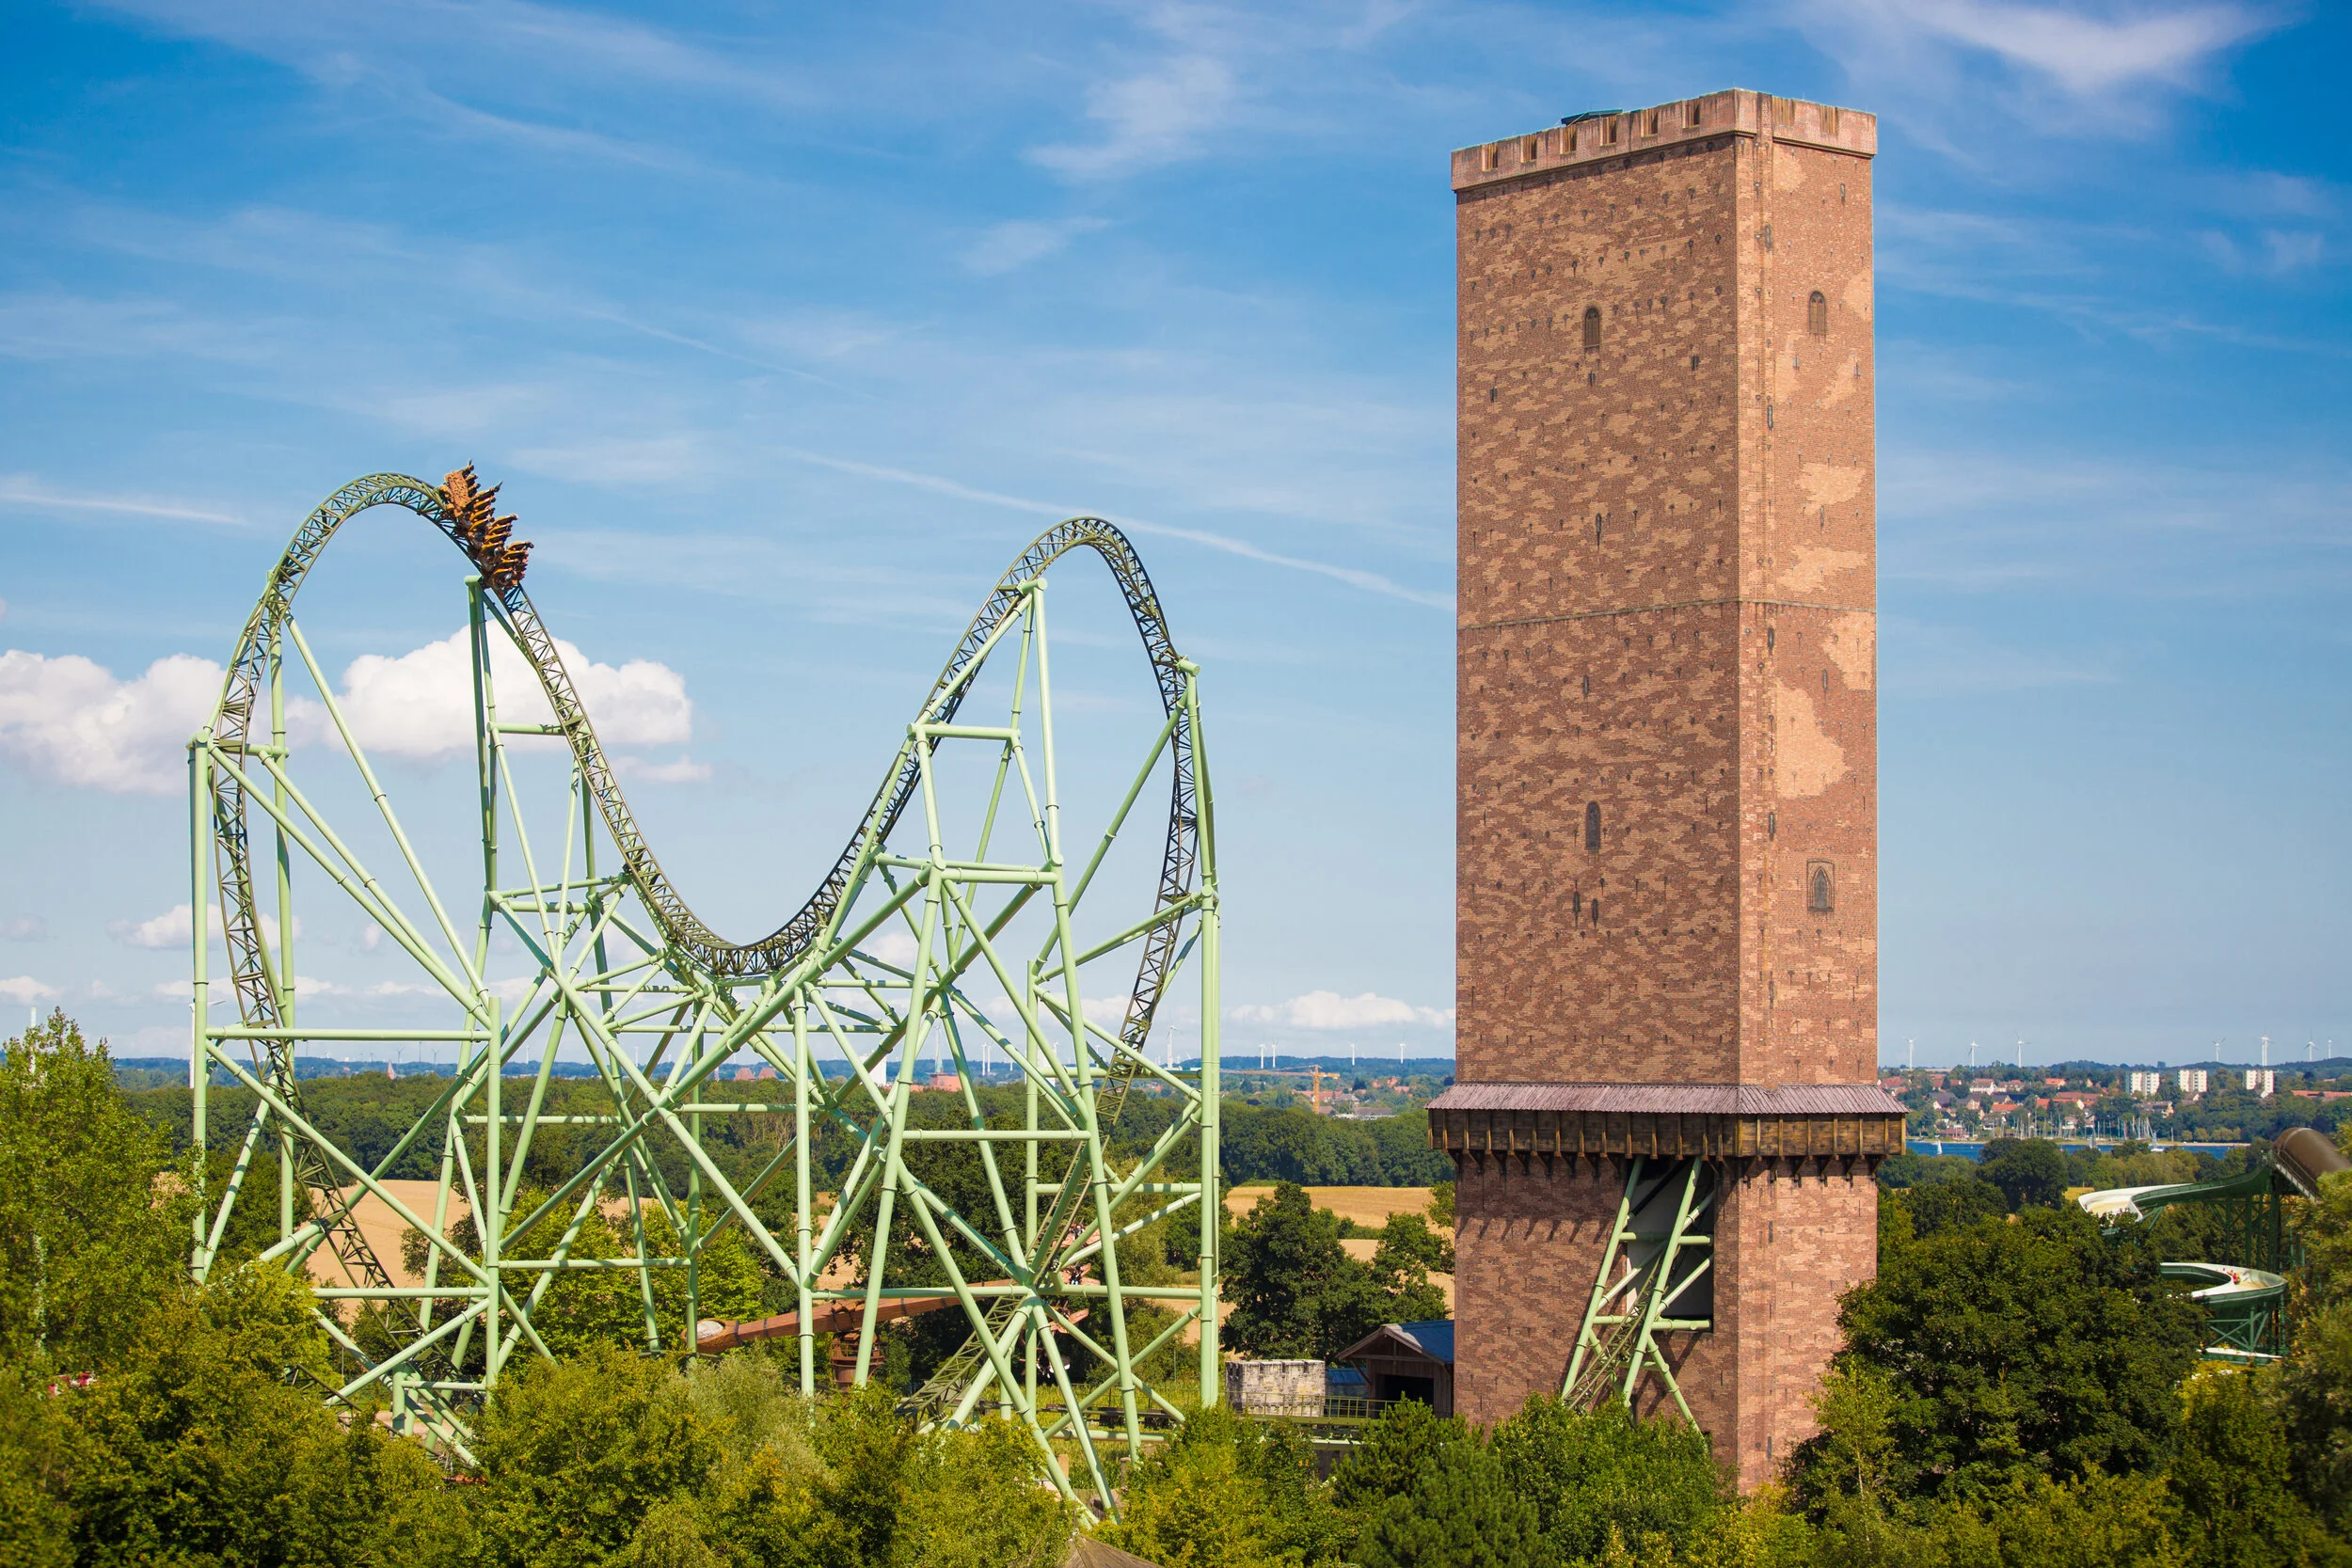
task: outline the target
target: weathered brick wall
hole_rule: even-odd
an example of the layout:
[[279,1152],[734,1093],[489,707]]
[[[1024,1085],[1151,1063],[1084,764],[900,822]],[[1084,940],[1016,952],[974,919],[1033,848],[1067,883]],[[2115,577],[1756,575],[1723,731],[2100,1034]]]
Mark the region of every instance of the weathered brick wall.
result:
[[[1874,437],[1869,172],[1875,120],[1813,104],[1731,91],[1601,123],[1456,152],[1458,257],[1457,1054],[1464,1081],[1798,1084],[1867,1082],[1876,1069]],[[1756,1175],[1726,1195],[1714,1333],[1685,1348],[1684,1393],[1749,1481],[1808,1427],[1804,1397],[1835,1342],[1835,1296],[1876,1251],[1868,1180]],[[1463,1172],[1456,1391],[1464,1412],[1489,1420],[1559,1383],[1590,1288],[1615,1183]],[[1810,908],[1809,869],[1829,868],[1830,909]],[[1586,812],[1598,807],[1598,847],[1588,847]]]
[[[1836,1344],[1836,1308],[1841,1293],[1875,1275],[1876,1185],[1866,1172],[1801,1175],[1759,1165],[1723,1189],[1714,1236],[1713,1331],[1670,1338],[1667,1352],[1693,1416],[1744,1488],[1772,1480],[1793,1449],[1817,1430],[1809,1400]],[[1490,1424],[1515,1413],[1532,1393],[1558,1394],[1624,1183],[1579,1161],[1504,1175],[1496,1161],[1464,1167],[1457,1188],[1456,1413]],[[1667,1401],[1653,1379],[1645,1381],[1638,1403],[1645,1415],[1655,1415]]]

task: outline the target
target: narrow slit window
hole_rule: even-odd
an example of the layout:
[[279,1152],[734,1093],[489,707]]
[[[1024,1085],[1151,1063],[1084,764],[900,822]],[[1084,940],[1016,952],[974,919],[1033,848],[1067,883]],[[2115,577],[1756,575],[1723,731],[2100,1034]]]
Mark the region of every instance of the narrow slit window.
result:
[[1829,329],[1829,310],[1825,294],[1819,289],[1811,293],[1808,302],[1807,325],[1810,334],[1818,336],[1826,336]]
[[1584,845],[1587,851],[1597,852],[1601,847],[1601,808],[1596,800],[1587,804],[1584,815]]
[[1582,346],[1585,353],[1597,352],[1601,348],[1602,316],[1597,306],[1588,306],[1582,317]]

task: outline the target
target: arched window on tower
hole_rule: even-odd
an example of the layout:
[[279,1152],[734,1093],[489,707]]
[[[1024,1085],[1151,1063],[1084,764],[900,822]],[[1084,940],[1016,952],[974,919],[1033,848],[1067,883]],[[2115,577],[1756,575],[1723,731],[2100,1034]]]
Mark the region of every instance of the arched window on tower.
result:
[[1597,801],[1587,803],[1584,816],[1584,845],[1588,851],[1598,851],[1601,847],[1601,809]]
[[1808,912],[1826,914],[1835,911],[1834,869],[1831,863],[1824,861],[1808,862],[1806,875]]
[[1829,329],[1828,303],[1822,291],[1816,290],[1811,293],[1808,304],[1808,330],[1812,335],[1826,336]]
[[1597,306],[1589,306],[1582,316],[1582,347],[1585,352],[1597,352],[1601,348],[1602,316]]

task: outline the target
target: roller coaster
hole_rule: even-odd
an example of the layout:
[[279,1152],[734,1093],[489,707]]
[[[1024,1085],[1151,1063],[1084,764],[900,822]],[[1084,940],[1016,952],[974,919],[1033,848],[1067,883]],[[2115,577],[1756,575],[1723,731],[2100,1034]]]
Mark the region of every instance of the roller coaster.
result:
[[2243,1362],[2273,1361],[2284,1353],[2287,1275],[2298,1264],[2296,1243],[2286,1224],[2286,1198],[2318,1199],[2323,1178],[2352,1165],[2326,1136],[2309,1128],[2289,1129],[2249,1170],[2215,1180],[2108,1189],[2082,1194],[2076,1201],[2088,1213],[2111,1225],[2145,1220],[2176,1204],[2216,1205],[2224,1215],[2228,1248],[2238,1255],[2238,1262],[2175,1260],[2161,1264],[2162,1274],[2190,1286],[2189,1294],[2205,1311],[2209,1339],[2204,1351],[2208,1359]]
[[[652,852],[557,643],[523,589],[531,550],[469,466],[434,483],[373,474],[336,490],[297,529],[239,637],[216,710],[190,744],[194,1135],[205,1148],[211,1087],[237,1085],[253,1101],[227,1177],[206,1195],[192,1241],[196,1277],[212,1272],[239,1203],[276,1203],[275,1238],[258,1260],[320,1275],[318,1316],[350,1375],[327,1392],[469,1465],[482,1402],[525,1359],[550,1354],[542,1332],[553,1281],[583,1268],[633,1275],[647,1354],[680,1354],[780,1335],[807,1393],[819,1388],[819,1334],[856,1345],[842,1380],[863,1386],[879,1376],[878,1329],[916,1310],[960,1312],[966,1339],[900,1406],[933,1428],[1005,1418],[1026,1430],[1063,1495],[1107,1507],[1116,1462],[1220,1393],[1216,1202],[1218,1134],[1218,893],[1198,667],[1178,653],[1144,564],[1116,527],[1082,516],[1047,530],[1002,575],[921,704],[848,843],[791,918],[754,942],[726,942],[696,916]],[[378,507],[425,522],[460,551],[473,737],[457,837],[403,813],[294,616],[295,599],[339,531]],[[1158,703],[1123,796],[1082,833],[1057,768],[1045,591],[1049,568],[1081,551],[1106,565],[1137,633]],[[456,1069],[389,1153],[362,1163],[307,1116],[296,1048],[397,1041],[449,1050]],[[370,994],[410,999],[394,1023],[314,1022],[296,995],[297,884],[317,929],[323,903],[373,924],[406,974]],[[756,1324],[703,1319],[698,1266],[730,1231],[785,1282],[792,1311]],[[1199,1281],[1143,1286],[1121,1278],[1120,1241],[1161,1221],[1199,1227]],[[1199,1067],[1154,1061],[1147,1045],[1188,963],[1199,996]],[[774,1154],[732,1181],[705,1140],[716,1117],[771,1117]],[[1114,1162],[1107,1142],[1135,1094],[1170,1096],[1177,1114],[1140,1155]],[[356,1212],[368,1196],[387,1206],[422,1253],[421,1274],[378,1254]],[[587,1153],[547,1189],[525,1180],[533,1146],[555,1124]],[[926,1145],[977,1154],[978,1201],[923,1180]],[[588,1060],[594,1114],[549,1108],[560,1050]],[[1113,848],[1154,784],[1168,792],[1158,853]],[[387,1174],[412,1153],[439,1162],[430,1205],[406,1203]],[[810,1149],[821,1135],[855,1149],[833,1192],[817,1191]],[[1001,1052],[1025,1112],[983,1106],[984,1061]],[[910,1119],[911,1095],[951,1079],[958,1113]],[[587,1256],[582,1233],[598,1215],[625,1235],[624,1257]],[[670,1340],[654,1305],[684,1275],[684,1343]],[[496,681],[518,653],[551,720]]]

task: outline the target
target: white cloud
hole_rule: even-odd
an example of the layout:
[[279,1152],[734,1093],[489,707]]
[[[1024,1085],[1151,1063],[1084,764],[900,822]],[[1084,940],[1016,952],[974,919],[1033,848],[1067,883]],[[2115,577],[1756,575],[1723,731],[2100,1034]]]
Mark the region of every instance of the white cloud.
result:
[[1452,1028],[1455,1010],[1430,1008],[1368,991],[1347,998],[1333,991],[1319,989],[1274,1005],[1251,1005],[1235,1007],[1231,1014],[1236,1021],[1314,1030],[1366,1029],[1379,1025],[1414,1024],[1431,1028]]
[[2325,237],[2318,232],[2262,230],[2256,245],[2243,245],[2223,232],[2209,230],[2200,235],[2204,246],[2217,264],[2233,274],[2253,273],[2279,276],[2320,264],[2325,252]]
[[218,702],[224,675],[221,666],[193,656],[174,655],[153,661],[143,674],[125,682],[87,657],[72,654],[53,657],[18,650],[0,653],[0,754],[28,770],[63,784],[118,793],[172,794],[185,789],[184,743]]
[[[215,708],[225,678],[221,665],[186,654],[158,659],[137,677],[122,681],[89,658],[10,650],[0,655],[0,756],[58,783],[114,793],[173,794],[185,789],[184,742]],[[401,657],[361,656],[347,667],[339,698],[359,743],[371,752],[431,762],[472,752],[471,691],[467,633],[462,631]],[[654,660],[636,659],[614,666],[589,660],[576,645],[558,640],[556,645],[602,741],[617,748],[681,744],[691,736],[692,708],[681,673]],[[492,665],[503,721],[550,722],[553,716],[531,666],[508,640],[492,640]],[[297,747],[317,743],[331,733],[321,705],[296,696],[288,705],[290,739]],[[693,782],[709,776],[709,769],[683,757],[664,762],[626,759],[637,776],[658,783]]]
[[2267,29],[2269,24],[2249,8],[2228,4],[2155,9],[2138,6],[2107,17],[2054,6],[1986,3],[1982,0],[1867,0],[1854,8],[1885,22],[1997,55],[2010,63],[2043,74],[2077,96],[2094,96],[2144,80],[2188,86],[2199,67],[2218,51]]
[[294,981],[296,996],[313,1000],[328,998],[373,1000],[416,995],[447,996],[447,990],[436,983],[384,980],[372,985],[354,986],[297,974]]
[[695,763],[684,754],[668,762],[655,762],[632,755],[617,754],[612,759],[615,771],[625,780],[658,784],[704,783],[713,776],[713,769],[707,765]]
[[[147,949],[172,949],[187,947],[193,934],[191,904],[181,903],[163,913],[144,921],[118,920],[108,924],[108,935],[124,945]],[[210,907],[208,930],[215,944],[219,945],[226,917],[217,902]],[[278,925],[275,918],[264,912],[260,915],[264,941],[274,944],[278,939]],[[304,932],[299,915],[295,916],[294,933],[298,939]]]
[[0,979],[0,996],[24,1006],[31,1006],[44,999],[54,998],[60,994],[56,989],[41,983],[27,974]]
[[1080,216],[1053,221],[1009,220],[988,228],[963,257],[965,268],[983,277],[1007,274],[1065,249],[1075,237],[1108,227],[1104,219]]
[[886,928],[874,934],[863,945],[863,950],[878,960],[903,970],[911,970],[918,955],[917,940],[914,934],[903,929]]
[[[346,669],[339,700],[358,742],[369,752],[435,762],[473,752],[469,636],[463,629],[405,656],[360,656]],[[614,666],[590,661],[577,646],[558,639],[556,646],[600,738],[608,747],[682,744],[691,735],[692,707],[681,674],[660,662],[639,659]],[[501,722],[551,722],[553,715],[531,665],[503,635],[491,638],[491,667]]]
[[1222,61],[1205,55],[1187,55],[1167,60],[1153,71],[1117,81],[1095,84],[1088,92],[1088,117],[1103,127],[1101,138],[1088,143],[1050,145],[1032,149],[1028,155],[1036,163],[1074,179],[1103,178],[1174,162],[1190,155],[1205,135],[1227,121],[1239,96],[1233,71]]
[[0,918],[0,940],[22,942],[39,942],[51,940],[52,932],[46,920],[36,914]]
[[0,507],[14,510],[91,512],[176,521],[194,521],[235,527],[245,527],[246,518],[171,498],[101,495],[71,492],[45,485],[26,474],[0,477]]

